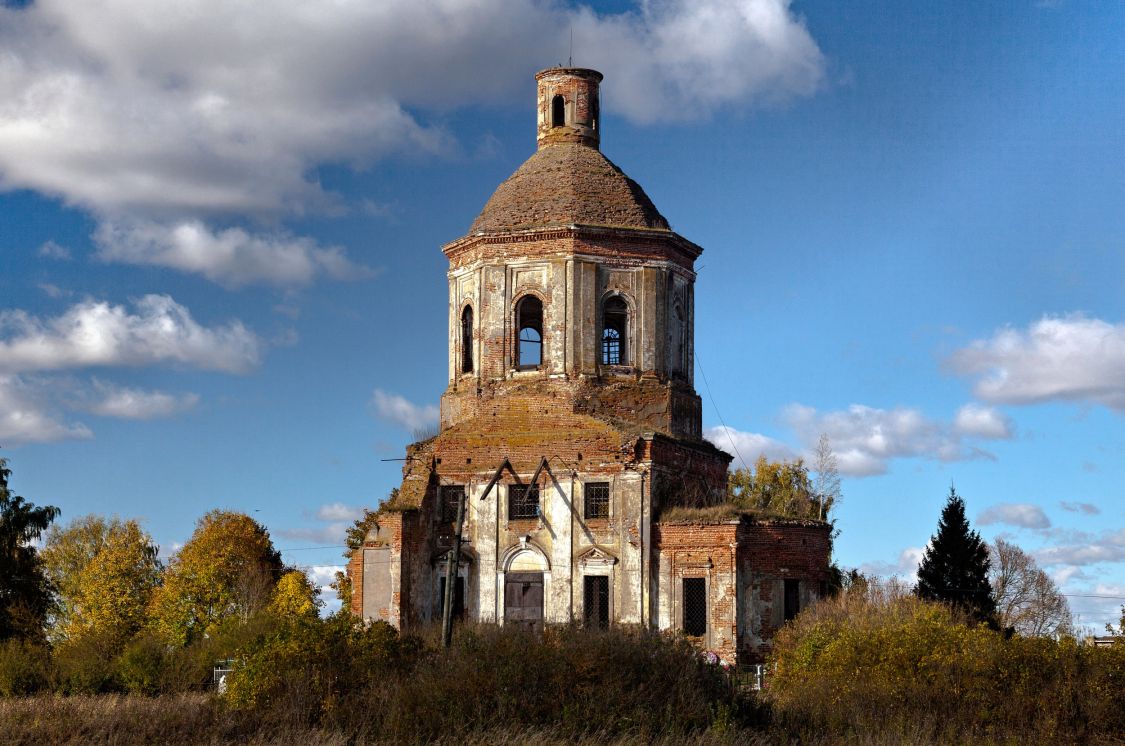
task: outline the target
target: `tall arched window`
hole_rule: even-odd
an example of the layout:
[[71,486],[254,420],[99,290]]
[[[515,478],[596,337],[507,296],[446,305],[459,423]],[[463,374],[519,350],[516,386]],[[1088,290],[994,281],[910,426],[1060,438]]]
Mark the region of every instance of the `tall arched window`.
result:
[[603,306],[603,326],[601,344],[601,363],[607,365],[627,365],[627,338],[628,306],[622,298],[615,296],[607,299]]
[[560,127],[565,125],[565,102],[562,95],[555,95],[552,100],[552,127]]
[[686,358],[687,360],[686,325],[682,308],[678,304],[674,306],[671,335],[672,339],[671,364],[673,374],[682,376],[686,375],[687,369]]
[[516,323],[518,344],[516,353],[517,361],[517,367],[521,369],[536,369],[542,364],[543,330],[543,308],[542,303],[536,296],[528,295],[519,301],[516,311]]
[[466,306],[463,310],[461,317],[461,328],[462,362],[461,369],[462,373],[470,373],[474,371],[473,348],[473,311],[471,306]]

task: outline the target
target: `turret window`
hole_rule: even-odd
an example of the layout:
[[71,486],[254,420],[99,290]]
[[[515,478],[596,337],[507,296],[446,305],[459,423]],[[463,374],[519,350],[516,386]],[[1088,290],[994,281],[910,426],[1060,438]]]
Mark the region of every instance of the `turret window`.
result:
[[565,123],[565,102],[562,95],[555,95],[552,100],[552,127],[562,127]]
[[672,372],[676,375],[685,376],[687,372],[687,361],[686,326],[683,312],[680,306],[676,304],[673,313],[671,356]]
[[542,303],[537,297],[529,295],[521,299],[517,305],[516,318],[518,333],[518,345],[516,353],[518,369],[538,369],[542,363],[543,335],[543,308]]
[[623,365],[627,363],[626,347],[627,335],[628,307],[623,299],[615,296],[607,299],[603,307],[602,353],[601,359],[603,365]]
[[461,315],[461,336],[462,354],[461,369],[462,373],[472,373],[474,369],[473,348],[473,311],[471,306],[466,306]]

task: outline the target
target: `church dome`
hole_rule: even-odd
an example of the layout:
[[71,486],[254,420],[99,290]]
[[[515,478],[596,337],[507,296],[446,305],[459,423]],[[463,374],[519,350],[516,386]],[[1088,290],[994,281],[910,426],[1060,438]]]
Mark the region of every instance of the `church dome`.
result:
[[644,229],[669,230],[668,223],[639,185],[625,174],[596,148],[579,142],[556,142],[542,145],[516,172],[499,186],[471,227],[470,234],[503,232],[570,225],[589,225]]

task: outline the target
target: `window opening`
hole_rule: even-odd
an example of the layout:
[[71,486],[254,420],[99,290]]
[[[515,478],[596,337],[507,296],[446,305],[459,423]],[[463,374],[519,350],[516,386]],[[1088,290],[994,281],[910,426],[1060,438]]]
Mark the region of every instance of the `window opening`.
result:
[[707,626],[706,578],[696,577],[698,578],[684,578],[682,582],[683,595],[683,630],[686,635],[694,637],[706,636]]
[[537,297],[529,295],[521,299],[517,307],[517,324],[518,334],[517,367],[521,369],[536,369],[542,364],[542,330],[543,308],[542,303]]
[[[453,590],[454,594],[452,612],[453,619],[463,619],[465,611],[464,577],[458,576]],[[444,607],[446,595],[446,586],[447,578],[443,575],[440,579],[439,612],[439,618],[444,617]]]
[[786,579],[784,582],[784,620],[787,621],[797,616],[800,610],[799,580]]
[[471,306],[466,306],[463,311],[461,317],[462,359],[462,373],[472,373],[474,368],[473,353],[473,311]]
[[565,102],[562,95],[555,95],[552,101],[552,127],[560,127],[565,125]]
[[445,485],[440,488],[441,498],[439,520],[446,522],[452,522],[456,520],[458,506],[465,496],[465,490],[464,486],[454,485]]
[[508,487],[509,509],[509,520],[532,519],[539,517],[539,490],[537,485],[512,485]]
[[587,483],[584,487],[584,517],[588,519],[609,518],[609,508],[610,488],[608,483]]
[[588,628],[607,629],[609,621],[609,576],[584,576],[584,602],[583,607],[585,624]]
[[602,363],[608,365],[621,365],[626,364],[626,331],[628,316],[628,306],[621,297],[611,297],[605,301],[603,309],[602,358]]

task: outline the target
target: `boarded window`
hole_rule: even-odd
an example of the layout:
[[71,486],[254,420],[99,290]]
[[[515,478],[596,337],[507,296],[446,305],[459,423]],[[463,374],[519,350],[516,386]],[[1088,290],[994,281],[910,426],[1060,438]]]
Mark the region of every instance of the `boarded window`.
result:
[[797,616],[800,610],[800,586],[798,580],[786,579],[784,582],[784,619],[787,621]]
[[609,517],[610,488],[608,483],[587,483],[584,487],[584,518],[589,519],[600,519]]
[[626,347],[627,335],[628,307],[624,300],[618,296],[607,299],[603,307],[602,359],[602,363],[608,365],[623,365],[627,363]]
[[441,496],[439,520],[446,522],[454,522],[456,519],[458,504],[464,499],[465,493],[465,487],[458,485],[445,485],[440,488],[440,492]]
[[543,321],[543,308],[542,303],[537,297],[529,295],[521,299],[517,305],[516,322],[518,332],[517,367],[521,369],[534,369],[539,367],[542,361]]
[[686,635],[696,637],[705,636],[707,631],[707,611],[706,578],[683,578],[683,630]]
[[609,621],[609,578],[605,576],[584,576],[584,622],[588,628],[607,629]]
[[473,312],[471,306],[466,306],[463,311],[461,317],[462,355],[462,364],[461,369],[463,373],[470,373],[474,371],[473,350]]
[[[464,577],[457,576],[453,590],[454,594],[452,609],[453,619],[460,619],[464,617],[465,608]],[[444,608],[446,593],[446,585],[447,577],[440,577],[440,593],[438,605],[439,611],[439,618],[444,618]]]
[[526,519],[533,519],[539,517],[539,490],[537,485],[511,485],[508,489],[508,497],[509,507],[508,514],[509,520]]

